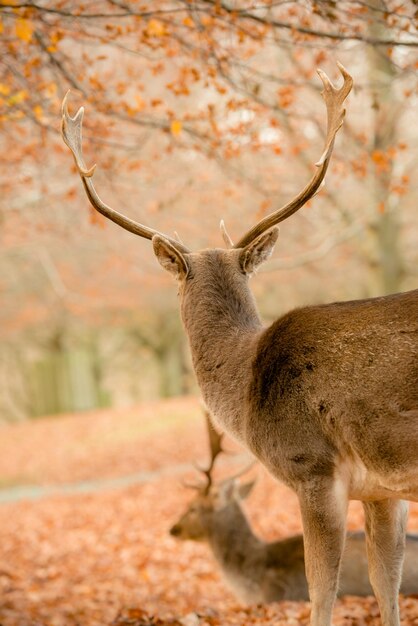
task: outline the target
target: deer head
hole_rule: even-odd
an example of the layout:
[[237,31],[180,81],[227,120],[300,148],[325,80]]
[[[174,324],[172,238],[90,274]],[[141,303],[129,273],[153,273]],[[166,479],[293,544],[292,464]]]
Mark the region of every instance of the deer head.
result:
[[238,503],[249,495],[255,483],[255,481],[240,484],[237,480],[239,476],[248,471],[249,467],[215,485],[213,478],[213,471],[216,459],[223,450],[222,445],[223,436],[216,431],[212,424],[207,412],[205,412],[210,452],[210,462],[207,469],[200,469],[205,478],[200,484],[188,485],[198,492],[176,524],[170,529],[170,533],[178,538],[186,540],[203,541],[207,540],[210,533],[214,526],[214,518],[228,507]]
[[248,496],[254,486],[255,481],[244,483],[240,483],[235,479],[228,479],[219,485],[215,485],[206,493],[200,492],[192,501],[187,508],[185,512],[169,531],[172,535],[181,539],[199,541],[203,541],[207,540],[210,530],[213,526],[213,520],[216,515],[233,504],[237,504]]

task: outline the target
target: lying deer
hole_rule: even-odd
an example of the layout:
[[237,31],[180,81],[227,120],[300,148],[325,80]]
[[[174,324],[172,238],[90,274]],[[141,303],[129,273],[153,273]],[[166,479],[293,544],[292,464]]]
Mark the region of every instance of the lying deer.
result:
[[95,166],[87,169],[82,156],[82,107],[72,119],[63,103],[63,137],[72,152],[88,198],[95,209],[130,232],[151,240],[156,258],[178,281],[181,315],[189,341],[196,376],[205,402],[219,426],[251,450],[273,475],[296,491],[301,508],[304,533],[306,570],[312,607],[311,620],[312,626],[330,626],[345,538],[346,515],[348,499],[360,499],[364,504],[370,580],[379,603],[383,626],[399,626],[398,596],[405,540],[406,500],[418,500],[418,290],[371,299],[305,307],[286,314],[266,328],[261,321],[247,280],[271,255],[278,236],[277,225],[301,208],[317,192],[328,168],[337,131],[341,127],[345,113],[344,102],[352,87],[352,77],[339,65],[344,84],[338,90],[320,70],[328,119],[324,150],[312,179],[294,199],[257,223],[233,245],[224,227],[222,233],[228,249],[206,249],[194,253],[179,241],[132,220],[112,209],[99,198],[92,181]]
[[[305,572],[303,537],[298,535],[270,543],[261,540],[253,533],[240,502],[249,495],[255,483],[238,484],[235,478],[228,479],[218,484],[213,483],[212,472],[216,457],[222,452],[221,437],[209,425],[211,460],[208,469],[204,471],[205,481],[200,485],[194,485],[197,490],[197,494],[179,520],[170,530],[172,535],[183,540],[203,541],[208,543],[227,583],[241,602],[248,603],[265,603],[283,600],[308,600],[308,589]],[[366,596],[373,594],[368,577],[365,534],[357,531],[348,535],[342,561],[338,594]],[[418,593],[418,536],[407,534],[406,547],[400,591],[405,594]]]

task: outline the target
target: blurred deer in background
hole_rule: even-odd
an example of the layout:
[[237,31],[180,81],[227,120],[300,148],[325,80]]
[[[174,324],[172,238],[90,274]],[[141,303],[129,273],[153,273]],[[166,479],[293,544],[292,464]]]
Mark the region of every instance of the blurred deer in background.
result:
[[[239,484],[234,476],[215,485],[212,474],[215,460],[222,451],[222,437],[212,426],[206,413],[211,460],[207,470],[202,470],[206,479],[202,484],[191,486],[197,490],[197,494],[179,520],[170,530],[172,535],[183,540],[203,541],[208,543],[227,583],[241,601],[245,603],[265,603],[284,600],[308,600],[308,588],[305,571],[303,536],[298,535],[270,543],[260,539],[253,533],[240,502],[250,494],[255,481]],[[373,594],[368,575],[365,534],[357,531],[348,535],[342,561],[338,595],[351,595],[365,596]],[[407,594],[418,593],[418,536],[408,534],[407,539],[401,586],[401,592]]]
[[324,150],[311,181],[292,201],[261,220],[234,244],[223,228],[227,249],[207,249],[192,253],[183,243],[132,220],[113,210],[100,199],[91,180],[95,167],[87,168],[82,157],[82,107],[73,119],[63,102],[63,137],[72,152],[88,198],[97,211],[129,231],[151,240],[158,262],[178,280],[181,314],[188,337],[195,371],[204,400],[219,425],[253,452],[274,476],[295,490],[300,503],[304,532],[306,570],[312,604],[311,622],[313,626],[330,626],[345,538],[346,511],[349,498],[364,501],[370,580],[378,600],[384,626],[399,626],[398,596],[405,540],[406,500],[418,500],[418,290],[378,298],[306,307],[290,312],[266,328],[262,323],[247,280],[271,254],[279,233],[276,225],[300,209],[318,191],[329,165],[336,134],[344,119],[344,102],[352,87],[352,78],[340,64],[343,86],[337,90],[320,70],[328,119]]

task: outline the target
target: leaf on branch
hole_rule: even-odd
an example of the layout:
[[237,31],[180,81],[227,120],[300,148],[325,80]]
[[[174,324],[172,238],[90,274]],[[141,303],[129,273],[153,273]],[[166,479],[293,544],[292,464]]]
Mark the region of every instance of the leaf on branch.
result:
[[19,18],[16,22],[15,31],[16,35],[19,39],[27,43],[31,41],[34,28],[32,24],[29,20],[23,18]]
[[44,86],[44,92],[46,96],[51,97],[55,96],[57,92],[57,84],[53,82],[51,82]]
[[379,150],[374,150],[371,155],[371,159],[372,159],[375,165],[377,172],[380,173],[389,171],[391,162],[391,156],[388,151],[386,152]]
[[34,114],[36,119],[39,121],[41,121],[43,116],[43,110],[41,106],[39,105],[35,105],[33,109]]
[[28,94],[25,90],[21,90],[10,96],[10,97],[7,102],[8,105],[11,106],[22,103],[23,101],[27,99],[28,95]]
[[295,98],[295,91],[293,86],[285,86],[287,87],[282,87],[277,91],[278,99],[279,106],[282,108],[286,108],[290,107],[293,103]]
[[166,26],[160,21],[155,19],[151,19],[148,23],[146,29],[146,34],[149,36],[158,37],[162,37],[167,34]]
[[47,46],[47,51],[52,53],[57,51],[57,45],[62,38],[62,36],[63,36],[61,31],[57,31],[57,32],[51,34],[50,39],[50,43],[48,47]]
[[173,120],[170,125],[170,130],[173,136],[178,137],[180,134],[182,130],[182,122],[178,120]]
[[136,108],[139,113],[141,111],[145,108],[146,104],[143,98],[138,94],[135,97],[136,104]]

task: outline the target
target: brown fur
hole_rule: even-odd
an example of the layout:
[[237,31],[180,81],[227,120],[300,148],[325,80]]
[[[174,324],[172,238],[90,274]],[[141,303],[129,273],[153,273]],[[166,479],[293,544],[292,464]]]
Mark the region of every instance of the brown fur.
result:
[[[253,484],[238,486],[227,483],[219,487],[212,487],[208,494],[204,490],[194,498],[184,513],[170,531],[173,536],[183,540],[204,541],[209,545],[227,583],[238,598],[245,603],[265,603],[284,600],[308,600],[308,588],[305,572],[303,537],[298,535],[274,542],[265,542],[254,535],[239,501],[248,494]],[[365,535],[359,532],[349,534],[343,556],[338,595],[352,595],[367,596],[373,593],[368,577]],[[407,535],[405,557],[400,591],[404,594],[414,594],[418,592],[418,535]]]
[[349,499],[361,499],[365,504],[368,555],[371,581],[380,606],[383,626],[399,626],[397,602],[401,571],[407,507],[404,500],[418,500],[418,291],[371,299],[307,307],[290,312],[266,328],[261,322],[248,283],[248,277],[270,254],[277,238],[277,229],[273,229],[243,249],[207,250],[195,253],[184,253],[162,237],[154,236],[154,249],[160,263],[178,278],[182,319],[189,338],[194,367],[204,399],[216,422],[230,434],[250,449],[272,474],[292,487],[298,494],[304,526],[306,569],[312,603],[312,626],[329,626],[337,588],[341,556],[344,548],[346,507]]

